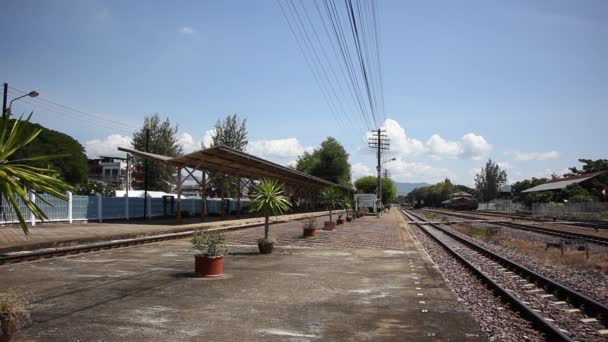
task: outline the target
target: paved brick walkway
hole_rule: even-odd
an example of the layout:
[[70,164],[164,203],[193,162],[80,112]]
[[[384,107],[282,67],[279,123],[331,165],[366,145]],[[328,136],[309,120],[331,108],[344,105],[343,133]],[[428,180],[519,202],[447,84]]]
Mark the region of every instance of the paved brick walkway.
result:
[[[270,226],[270,236],[277,240],[277,247],[315,247],[339,249],[348,248],[393,249],[401,249],[405,248],[403,239],[399,229],[398,216],[396,212],[384,216],[380,219],[368,216],[337,226],[335,231],[317,230],[317,238],[302,239],[303,228],[301,222],[290,222],[274,227]],[[228,236],[228,243],[235,245],[255,245],[258,238],[263,236],[263,227],[231,232]],[[328,218],[318,218],[317,227],[323,227],[323,222]]]

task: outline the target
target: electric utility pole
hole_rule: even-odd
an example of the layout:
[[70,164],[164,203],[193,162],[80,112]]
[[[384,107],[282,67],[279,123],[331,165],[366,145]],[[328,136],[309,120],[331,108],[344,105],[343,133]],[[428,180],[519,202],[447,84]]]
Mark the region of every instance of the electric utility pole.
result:
[[378,129],[372,131],[372,136],[369,138],[368,145],[371,148],[375,148],[377,152],[377,184],[376,188],[377,202],[377,210],[379,216],[379,211],[381,207],[381,201],[382,187],[381,183],[382,169],[382,163],[381,161],[382,151],[388,151],[390,143],[389,139],[386,134],[386,130]]

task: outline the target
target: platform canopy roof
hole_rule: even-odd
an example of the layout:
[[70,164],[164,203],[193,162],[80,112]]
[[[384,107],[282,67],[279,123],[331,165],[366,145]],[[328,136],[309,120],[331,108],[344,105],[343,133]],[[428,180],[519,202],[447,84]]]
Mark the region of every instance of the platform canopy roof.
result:
[[543,191],[554,190],[559,190],[564,189],[570,185],[577,184],[586,181],[599,175],[604,172],[595,172],[581,175],[562,178],[551,180],[543,184],[524,190],[523,193]]
[[233,149],[225,146],[216,146],[176,157],[175,158],[127,148],[118,147],[118,150],[132,154],[141,157],[161,161],[179,167],[184,167],[207,172],[216,172],[239,176],[245,178],[254,179],[271,178],[275,178],[288,184],[293,184],[316,187],[333,186],[341,188],[342,190],[351,191],[348,187],[336,184],[317,177],[312,176],[300,171],[280,165],[244,152]]

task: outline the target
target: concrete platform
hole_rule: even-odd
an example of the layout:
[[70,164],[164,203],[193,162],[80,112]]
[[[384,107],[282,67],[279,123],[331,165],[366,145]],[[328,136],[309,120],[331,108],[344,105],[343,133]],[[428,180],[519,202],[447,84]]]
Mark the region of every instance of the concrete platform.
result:
[[273,255],[258,255],[254,239],[262,234],[263,228],[231,232],[228,237],[233,252],[225,257],[225,277],[211,280],[193,277],[193,251],[188,240],[179,240],[4,266],[0,266],[0,287],[28,290],[32,303],[32,324],[19,332],[16,341],[395,341],[424,341],[428,340],[471,341],[485,340],[477,325],[460,304],[430,261],[403,229],[404,225],[398,213],[394,212],[380,219],[367,217],[339,227],[335,232],[322,232],[313,240],[300,238],[302,227],[298,222],[279,223],[271,228],[271,234],[278,238],[280,245]]

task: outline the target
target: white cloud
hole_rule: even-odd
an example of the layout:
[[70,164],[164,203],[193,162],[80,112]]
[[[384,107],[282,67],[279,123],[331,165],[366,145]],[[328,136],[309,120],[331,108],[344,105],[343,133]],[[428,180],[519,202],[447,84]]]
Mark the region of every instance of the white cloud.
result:
[[484,156],[491,151],[492,147],[482,136],[473,133],[469,133],[464,135],[460,144],[462,151],[461,155],[459,157],[463,159],[468,159],[479,160]]
[[361,177],[366,176],[373,175],[374,172],[373,172],[371,168],[366,165],[362,163],[356,163],[351,165],[351,167],[352,177],[353,181]]
[[195,33],[196,31],[191,27],[185,26],[181,28],[180,31],[181,34],[190,35]]
[[212,129],[207,130],[204,135],[203,140],[202,140],[204,148],[210,147],[213,141],[213,137],[215,134],[215,128],[210,128]]
[[96,139],[90,140],[85,143],[85,149],[88,156],[97,156],[101,155],[108,156],[118,156],[124,153],[119,151],[117,149],[118,146],[130,148],[132,139],[130,136],[123,136],[118,134],[114,134],[102,139]]
[[462,150],[460,144],[457,142],[451,142],[444,139],[437,134],[433,134],[427,141],[425,145],[427,152],[431,157],[435,159],[439,159],[444,156],[457,157],[462,154]]
[[[391,150],[396,152],[402,155],[412,155],[420,153],[424,151],[424,144],[420,141],[416,139],[412,139],[408,137],[406,133],[404,128],[396,121],[390,118],[386,119],[382,128],[386,130],[386,134],[390,141]],[[373,137],[371,133],[367,133],[367,138]]]
[[495,163],[502,169],[505,170],[511,169],[512,167],[512,166],[509,162],[503,161]]
[[[402,156],[416,155],[424,153],[435,159],[441,159],[445,157],[452,158],[479,160],[490,152],[492,147],[483,136],[472,133],[465,134],[459,141],[450,141],[443,138],[438,134],[434,134],[424,143],[419,140],[408,137],[405,130],[396,120],[390,119],[386,119],[382,128],[386,130],[386,134],[390,141],[390,151]],[[372,137],[372,133],[367,133],[366,138]]]
[[292,159],[301,155],[305,152],[313,152],[313,146],[304,147],[296,138],[286,138],[284,139],[260,140],[249,142],[247,146],[247,152],[263,158],[290,158]]
[[424,182],[435,183],[444,179],[445,177],[454,178],[454,174],[449,170],[445,168],[437,168],[427,164],[414,162],[406,162],[398,158],[397,160],[387,164],[386,167],[390,170],[391,176],[394,180],[402,182]]
[[506,154],[512,156],[516,160],[526,161],[535,160],[544,160],[555,159],[559,158],[560,154],[558,151],[536,152],[523,152],[516,150],[506,152]]
[[192,135],[188,133],[182,133],[179,139],[178,138],[178,143],[182,145],[184,155],[185,154],[190,153],[201,149],[201,142],[199,141],[195,141]]

